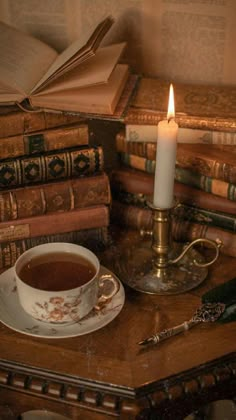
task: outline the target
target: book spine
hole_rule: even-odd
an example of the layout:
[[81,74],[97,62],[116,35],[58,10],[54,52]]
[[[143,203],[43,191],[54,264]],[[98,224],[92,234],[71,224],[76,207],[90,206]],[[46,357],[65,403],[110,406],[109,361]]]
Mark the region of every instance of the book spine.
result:
[[206,192],[211,193],[217,196],[225,198],[229,200],[236,201],[236,184],[234,184],[217,179],[207,176],[199,174],[190,170],[180,167],[176,166],[175,171],[175,180],[179,182],[201,190]]
[[215,226],[231,231],[235,233],[236,231],[236,217],[233,215],[229,215],[222,213],[211,211],[206,209],[196,208],[189,206],[181,204],[181,205],[177,206],[173,213],[178,219],[178,220],[182,220],[197,223],[205,224],[209,226]]
[[[236,130],[236,125],[235,118],[213,118],[215,117],[202,118],[201,116],[185,115],[180,115],[177,111],[175,118],[176,124],[177,122],[180,128],[185,128],[202,130],[206,129],[216,131],[230,132],[234,133]],[[135,108],[134,106],[130,106],[124,118],[124,124],[133,124],[137,125],[141,124],[146,125],[156,125],[162,120],[166,119],[166,111],[161,112],[150,109],[143,108]]]
[[77,231],[81,229],[104,227],[109,225],[109,208],[103,204],[99,206],[93,206],[65,212],[61,213],[56,213],[17,220],[9,222],[2,222],[0,225],[0,242],[12,241],[46,235],[50,235],[58,233],[65,233],[71,231]]
[[117,190],[113,190],[113,199],[127,205],[132,205],[143,208],[148,208],[148,202],[152,202],[152,197],[153,196],[140,193],[132,193],[124,191]]
[[146,172],[150,174],[154,174],[155,170],[155,164],[156,164],[155,160],[150,160],[144,157],[128,153],[121,152],[120,154],[119,152],[119,156],[121,163],[131,168]]
[[136,141],[127,141],[124,133],[123,131],[116,134],[116,151],[120,153],[125,153],[139,156],[144,157],[150,160],[155,160],[156,158],[156,143]]
[[[184,220],[192,222],[206,224],[210,226],[217,226],[230,231],[236,232],[236,218],[234,215],[226,214],[196,207],[191,206],[184,204],[180,204],[173,209],[173,215],[177,217],[180,220]],[[148,201],[151,201],[151,197],[147,196],[143,194],[134,194],[123,192],[119,192],[114,194],[114,199],[124,204],[129,205],[135,206],[143,208],[148,208]]]
[[[220,239],[223,243],[221,250],[222,254],[228,255],[236,258],[236,235],[232,232],[226,230],[215,226],[210,226],[198,223],[194,223],[177,219],[175,217],[172,224],[172,236],[174,241],[190,242],[195,239],[202,238],[213,240]],[[144,209],[134,206],[129,206],[119,203],[113,203],[111,215],[111,220],[123,226],[129,227],[133,229],[143,229],[148,230],[152,229],[152,211],[148,209]]]
[[0,188],[11,188],[51,181],[55,180],[64,179],[98,173],[104,169],[104,162],[103,149],[99,146],[85,148],[81,147],[55,152],[49,152],[42,154],[35,155],[31,157],[25,157],[9,160],[0,161]]
[[47,112],[43,111],[37,112],[25,112],[21,110],[14,108],[12,112],[10,107],[8,107],[5,114],[3,113],[0,114],[0,125],[1,129],[0,134],[0,138],[14,136],[31,133],[38,131],[42,131],[57,127],[64,126],[71,124],[77,123],[81,123],[86,120],[80,116],[67,113],[63,112]]
[[[216,158],[207,153],[207,149],[202,155],[194,150],[177,148],[176,163],[178,167],[190,170],[201,175],[207,176],[227,182],[232,184],[236,184],[236,164],[228,162],[224,159],[220,160]],[[228,147],[226,146],[222,146],[222,158],[224,155],[224,151],[223,147]],[[231,153],[234,153],[234,149],[232,149]]]
[[4,222],[8,221],[58,212],[63,212],[80,208],[103,204],[108,206],[111,202],[111,196],[110,185],[108,177],[104,172],[100,174],[77,178],[69,180],[42,184],[35,186],[31,186],[4,191],[0,192],[0,222]]
[[[174,193],[175,197],[178,202],[197,207],[229,214],[236,214],[236,202],[210,193],[205,192],[187,185],[175,181],[174,188]],[[154,185],[154,175],[133,169],[125,168],[120,168],[122,169],[114,170],[110,175],[110,180],[112,191],[126,191],[132,193],[149,195],[152,198]]]
[[134,229],[139,230],[143,229],[148,230],[152,229],[152,211],[149,209],[140,208],[140,207],[132,205],[127,205],[120,202],[114,200],[112,205],[111,212],[111,220],[114,224],[118,224],[121,226],[125,226]]
[[180,241],[189,242],[201,238],[205,238],[214,241],[217,239],[221,240],[223,244],[220,251],[221,253],[232,257],[236,257],[236,235],[233,233],[218,227],[205,225],[197,223],[185,222],[178,220],[173,222],[172,234],[173,232],[173,239],[176,241]]
[[[177,140],[178,143],[182,143],[197,144],[195,143],[203,144],[232,145],[236,145],[236,135],[235,131],[221,131],[198,129],[185,128],[179,127],[178,131]],[[125,137],[127,142],[155,143],[157,142],[157,125],[131,124],[126,124],[125,129]]]
[[46,130],[32,134],[21,134],[17,136],[5,137],[0,139],[0,153],[1,159],[13,158],[25,155],[32,155],[36,153],[42,153],[54,150],[67,149],[73,147],[88,145],[89,141],[88,125],[82,123],[80,126],[74,127],[65,127],[58,129]]
[[32,247],[46,243],[57,242],[65,242],[72,243],[84,246],[88,248],[94,252],[100,251],[107,247],[110,243],[111,239],[110,238],[109,232],[107,227],[101,227],[99,228],[83,229],[83,230],[60,233],[52,235],[48,235],[40,236],[33,238],[28,238],[20,240],[12,241],[7,241],[0,244],[0,269],[6,269],[14,265],[17,259],[23,252]]
[[[175,170],[175,180],[179,182],[212,194],[231,200],[236,201],[236,184],[231,183],[218,179],[197,173],[185,168],[181,166],[176,165]],[[144,157],[133,154],[121,152],[119,155],[121,163],[129,167],[139,170],[144,171],[150,174],[154,174],[155,170],[155,160],[151,160]]]
[[[218,131],[235,132],[236,130],[235,110],[234,97],[235,93],[231,86],[212,86],[175,83],[175,108],[176,106],[175,120],[181,128],[206,129]],[[158,78],[142,77],[139,83],[136,93],[131,102],[128,112],[126,113],[125,124],[153,124],[157,125],[160,121],[166,119],[167,102],[169,86],[169,82],[162,80]]]

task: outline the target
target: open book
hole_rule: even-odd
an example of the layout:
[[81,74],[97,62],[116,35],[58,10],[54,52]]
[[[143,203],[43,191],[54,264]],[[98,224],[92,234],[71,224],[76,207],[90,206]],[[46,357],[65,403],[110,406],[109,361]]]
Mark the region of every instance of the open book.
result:
[[26,99],[30,102],[31,106],[46,109],[70,111],[112,115],[117,104],[129,75],[128,64],[117,64],[126,44],[123,43],[98,48],[101,42],[114,20],[109,16],[99,23],[95,29],[90,28],[79,39],[75,41],[60,54],[43,42],[0,21],[0,42],[1,46],[0,63],[0,104],[20,103]]

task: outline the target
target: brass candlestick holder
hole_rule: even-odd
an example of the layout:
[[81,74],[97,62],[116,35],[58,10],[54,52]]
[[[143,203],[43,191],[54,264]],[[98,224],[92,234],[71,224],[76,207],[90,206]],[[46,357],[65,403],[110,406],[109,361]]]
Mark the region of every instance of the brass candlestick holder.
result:
[[[155,207],[151,202],[147,205],[152,209],[153,217],[153,227],[152,231],[141,231],[142,240],[138,246],[132,247],[123,255],[119,265],[120,274],[124,282],[134,289],[146,293],[163,295],[180,294],[198,286],[206,277],[208,273],[208,267],[217,260],[222,243],[218,238],[214,241],[208,239],[202,238],[197,239],[185,244],[175,243],[172,240],[172,220],[173,208],[169,209],[162,209]],[[215,251],[214,256],[210,261],[206,261],[204,257],[193,247],[199,244],[206,244],[212,246]]]

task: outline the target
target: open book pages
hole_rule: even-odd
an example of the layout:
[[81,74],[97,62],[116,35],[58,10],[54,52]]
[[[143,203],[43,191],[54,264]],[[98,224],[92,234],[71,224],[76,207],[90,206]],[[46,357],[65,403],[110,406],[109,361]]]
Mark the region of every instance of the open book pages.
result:
[[113,114],[121,94],[129,75],[129,70],[127,65],[123,64],[118,64],[111,75],[108,83],[98,84],[83,88],[57,91],[50,93],[42,93],[31,97],[30,100],[32,105],[40,108],[55,109],[67,111],[76,111],[78,106],[78,111],[82,113]]
[[75,41],[60,54],[43,42],[0,21],[0,38],[2,49],[0,60],[0,104],[21,102],[27,98],[33,107],[47,108],[79,112],[102,113],[112,114],[119,99],[128,77],[128,65],[117,65],[125,47],[125,42],[109,46],[98,48],[104,36],[114,21],[111,17],[107,17],[92,30],[90,29],[79,39]]

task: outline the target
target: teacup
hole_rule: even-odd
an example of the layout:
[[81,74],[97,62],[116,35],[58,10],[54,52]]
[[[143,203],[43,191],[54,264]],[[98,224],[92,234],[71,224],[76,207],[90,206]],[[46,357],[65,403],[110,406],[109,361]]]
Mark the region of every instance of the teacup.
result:
[[[98,306],[101,302],[105,302],[113,297],[119,289],[119,284],[116,279],[109,275],[99,275],[100,267],[100,262],[94,253],[88,249],[82,246],[69,243],[58,242],[39,245],[29,249],[19,256],[14,266],[14,272],[19,300],[21,305],[25,312],[35,319],[49,323],[58,324],[73,323],[78,321],[85,317],[94,307]],[[108,293],[104,292],[105,286],[108,286]]]

